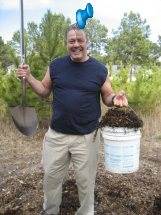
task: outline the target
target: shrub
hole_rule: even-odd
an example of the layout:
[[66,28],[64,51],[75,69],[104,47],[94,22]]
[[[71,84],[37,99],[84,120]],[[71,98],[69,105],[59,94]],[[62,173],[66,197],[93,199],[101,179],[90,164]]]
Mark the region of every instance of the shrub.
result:
[[112,83],[113,87],[116,91],[120,90],[124,90],[126,93],[128,97],[129,105],[135,108],[135,109],[139,109],[142,112],[148,112],[153,110],[158,106],[161,104],[161,68],[154,66],[149,69],[141,67],[137,72],[136,79],[137,80],[129,82],[127,73],[128,75],[129,68],[121,69],[118,75],[114,77]]

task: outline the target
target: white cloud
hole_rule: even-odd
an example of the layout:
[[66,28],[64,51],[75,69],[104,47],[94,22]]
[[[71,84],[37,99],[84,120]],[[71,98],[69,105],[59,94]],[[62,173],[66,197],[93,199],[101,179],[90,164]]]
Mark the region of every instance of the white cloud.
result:
[[0,9],[8,9],[8,10],[17,8],[18,6],[18,0],[0,0]]
[[[37,9],[35,10],[48,7],[53,4],[53,0],[34,0],[36,1],[32,0],[23,0],[24,6],[25,9],[28,10]],[[0,0],[0,9],[11,10],[17,9],[18,8],[20,4],[20,0]]]
[[29,9],[33,10],[31,9],[37,9],[35,10],[49,7],[51,7],[49,6],[53,4],[53,0],[34,0],[36,1],[32,0],[28,0],[24,1],[24,7],[28,10]]

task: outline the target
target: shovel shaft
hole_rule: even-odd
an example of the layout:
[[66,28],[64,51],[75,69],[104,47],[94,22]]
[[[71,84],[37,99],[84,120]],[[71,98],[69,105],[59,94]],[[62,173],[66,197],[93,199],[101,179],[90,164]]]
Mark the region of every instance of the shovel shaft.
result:
[[[24,64],[26,59],[25,58],[25,52],[24,37],[24,19],[23,0],[20,0],[20,27],[21,25],[20,32],[20,41],[21,47],[20,45],[21,49],[21,64]],[[26,104],[26,81],[24,76],[21,81],[22,85],[22,95],[21,104],[23,108]]]
[[26,81],[24,76],[21,80],[22,84],[22,93],[21,106],[24,107],[26,106]]
[[23,0],[20,0],[20,25],[21,23],[20,27],[21,25],[20,32],[20,37],[21,51],[21,64],[24,64],[25,62],[25,51],[24,36],[24,19],[23,4]]

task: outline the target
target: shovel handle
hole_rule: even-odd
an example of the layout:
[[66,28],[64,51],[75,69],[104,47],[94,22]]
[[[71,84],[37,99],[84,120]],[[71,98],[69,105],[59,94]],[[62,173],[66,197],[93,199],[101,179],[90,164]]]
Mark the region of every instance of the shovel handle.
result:
[[24,76],[21,80],[22,86],[22,96],[21,105],[24,107],[26,104],[26,81]]

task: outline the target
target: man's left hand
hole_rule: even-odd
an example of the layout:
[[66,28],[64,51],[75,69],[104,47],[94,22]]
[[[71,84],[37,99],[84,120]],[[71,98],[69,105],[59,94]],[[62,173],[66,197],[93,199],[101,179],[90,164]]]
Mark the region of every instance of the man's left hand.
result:
[[119,91],[121,92],[118,92],[115,96],[113,100],[113,105],[119,107],[123,107],[123,106],[127,107],[128,105],[128,100],[127,99],[124,91]]

